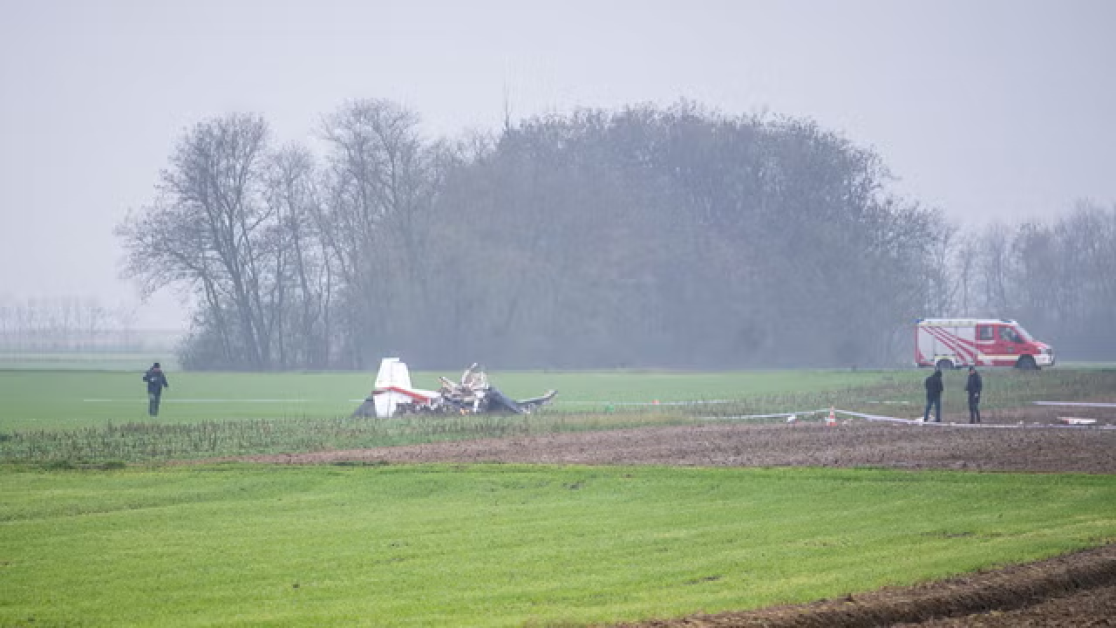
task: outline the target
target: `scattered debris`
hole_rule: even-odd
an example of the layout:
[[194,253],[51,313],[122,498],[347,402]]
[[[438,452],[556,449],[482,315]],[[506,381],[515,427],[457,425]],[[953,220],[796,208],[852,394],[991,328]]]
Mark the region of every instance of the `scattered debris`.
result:
[[1059,417],[1059,420],[1067,424],[1072,425],[1092,425],[1097,423],[1096,419],[1073,417]]

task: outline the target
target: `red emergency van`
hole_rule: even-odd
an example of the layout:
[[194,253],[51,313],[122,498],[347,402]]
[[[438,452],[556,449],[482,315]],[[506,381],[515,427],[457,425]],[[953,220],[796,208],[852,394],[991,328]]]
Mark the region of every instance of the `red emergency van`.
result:
[[1006,319],[918,319],[915,330],[915,365],[922,367],[936,367],[944,370],[972,366],[1005,366],[1023,369],[1036,369],[1055,365],[1055,356],[1051,345],[1035,340],[1017,321]]

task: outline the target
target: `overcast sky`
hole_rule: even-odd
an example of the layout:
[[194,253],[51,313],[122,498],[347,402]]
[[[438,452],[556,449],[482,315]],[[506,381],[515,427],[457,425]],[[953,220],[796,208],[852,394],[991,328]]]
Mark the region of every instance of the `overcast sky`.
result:
[[[618,108],[627,104],[696,101],[730,114],[768,112],[808,117],[879,153],[898,178],[893,190],[944,211],[959,224],[1051,218],[1081,198],[1116,203],[1116,1],[859,0],[855,1],[509,1],[381,2],[356,0],[0,1],[0,300],[70,295],[96,298],[107,308],[137,302],[135,288],[118,277],[123,254],[111,232],[127,213],[152,199],[156,177],[185,128],[202,119],[232,112],[256,112],[268,119],[279,140],[308,139],[322,117],[352,98],[387,98],[419,111],[430,137],[499,127],[507,103],[514,118],[586,107]],[[184,324],[175,299],[166,294],[137,309],[139,325],[157,328]]]

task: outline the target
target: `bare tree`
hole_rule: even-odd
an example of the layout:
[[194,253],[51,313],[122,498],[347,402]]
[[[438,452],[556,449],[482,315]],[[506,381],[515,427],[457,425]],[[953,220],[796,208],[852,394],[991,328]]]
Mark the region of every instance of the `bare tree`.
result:
[[334,288],[334,259],[320,237],[323,221],[316,180],[317,172],[312,155],[304,146],[288,145],[269,158],[267,168],[267,202],[275,211],[279,255],[274,256],[276,284],[286,307],[278,309],[276,323],[278,362],[285,367],[325,368],[330,365],[330,317]]
[[1061,249],[1052,228],[1036,223],[1024,223],[1017,228],[1012,245],[1013,267],[1016,273],[1013,289],[1016,295],[1020,315],[1026,315],[1029,324],[1048,329],[1057,324],[1060,306],[1062,266]]
[[258,116],[233,114],[197,124],[184,135],[161,176],[160,199],[117,229],[129,253],[126,273],[140,281],[148,294],[169,283],[189,283],[199,292],[206,309],[202,317],[217,338],[224,358],[231,364],[257,369],[271,368],[272,334],[281,296],[274,266],[283,249],[268,233],[274,226],[275,210],[261,201],[262,169],[268,138],[268,125]]
[[992,223],[986,227],[980,238],[981,253],[978,265],[978,274],[980,285],[981,304],[991,316],[1008,316],[1011,309],[1010,289],[1011,281],[1011,237],[1009,228],[1001,223]]
[[927,300],[927,314],[936,317],[951,316],[954,311],[958,286],[951,273],[951,261],[957,253],[957,227],[942,220],[935,224],[932,233],[933,245],[930,249],[930,263],[926,266]]
[[953,269],[953,274],[958,292],[957,297],[958,314],[965,316],[974,316],[975,304],[974,300],[976,272],[980,250],[979,239],[968,233],[961,236],[958,240],[955,250]]
[[422,259],[419,254],[416,217],[431,193],[427,169],[427,152],[417,130],[419,118],[413,111],[386,100],[360,100],[349,103],[323,121],[322,136],[330,145],[327,161],[325,208],[320,220],[321,236],[334,260],[343,291],[345,320],[351,347],[350,361],[355,367],[364,361],[375,338],[391,332],[387,327],[407,320],[383,315],[393,308],[392,301],[405,297],[391,288],[406,284],[391,279],[395,273],[419,273]]

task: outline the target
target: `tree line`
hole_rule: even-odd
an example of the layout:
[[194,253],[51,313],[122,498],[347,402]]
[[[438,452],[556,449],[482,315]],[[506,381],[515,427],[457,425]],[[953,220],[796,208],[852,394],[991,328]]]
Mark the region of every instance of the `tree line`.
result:
[[127,272],[148,293],[172,286],[192,292],[196,304],[179,360],[189,368],[262,370],[368,368],[390,353],[424,368],[453,368],[476,361],[503,368],[865,366],[908,361],[912,322],[923,315],[1020,317],[1036,333],[1084,352],[1112,355],[1116,346],[1093,343],[1088,335],[1116,301],[1115,210],[1085,204],[1052,224],[997,225],[966,235],[937,211],[889,191],[890,174],[878,155],[808,120],[774,116],[730,116],[686,102],[670,107],[638,106],[615,111],[588,109],[505,124],[501,130],[433,140],[422,135],[418,113],[386,99],[345,102],[314,130],[316,151],[306,144],[277,145],[263,116],[236,113],[201,121],[183,133],[163,170],[152,202],[134,211],[116,228],[127,254]]
[[21,300],[0,296],[0,352],[13,354],[71,352],[139,351],[145,347],[144,337],[134,329],[134,313],[126,308],[107,308],[95,299],[75,297],[39,298]]
[[1116,204],[1106,207],[1096,202],[1082,200],[1050,222],[1025,221],[1015,225],[994,223],[968,234],[950,227],[942,252],[944,272],[933,287],[941,302],[933,304],[938,311],[987,312],[1019,319],[1034,335],[1053,344],[1058,355],[1079,360],[1112,361],[1116,356],[1116,330],[1112,324],[1116,303]]

